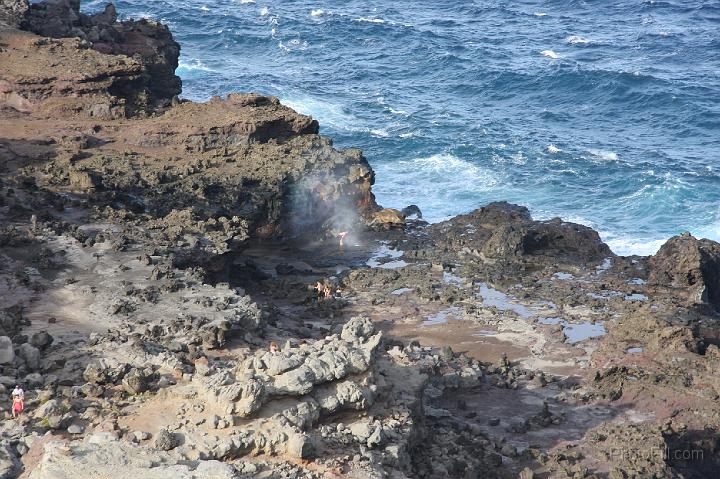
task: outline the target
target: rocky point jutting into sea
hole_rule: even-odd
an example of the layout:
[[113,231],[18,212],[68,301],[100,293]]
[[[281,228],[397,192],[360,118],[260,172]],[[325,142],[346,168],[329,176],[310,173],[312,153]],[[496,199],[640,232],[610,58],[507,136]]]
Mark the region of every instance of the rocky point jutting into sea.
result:
[[[440,223],[426,224],[416,208],[381,209],[371,191],[375,174],[359,150],[339,150],[318,133],[318,123],[263,95],[236,93],[201,104],[178,99],[182,83],[175,73],[180,48],[166,26],[147,20],[118,22],[113,5],[93,16],[81,14],[79,1],[0,0],[0,407],[3,412],[0,478],[236,478],[245,477],[534,478],[707,478],[720,472],[720,323],[720,244],[685,234],[670,239],[654,257],[617,257],[591,228],[558,219],[536,222],[525,207],[496,202]],[[25,390],[25,414],[12,420],[10,392],[17,383]]]

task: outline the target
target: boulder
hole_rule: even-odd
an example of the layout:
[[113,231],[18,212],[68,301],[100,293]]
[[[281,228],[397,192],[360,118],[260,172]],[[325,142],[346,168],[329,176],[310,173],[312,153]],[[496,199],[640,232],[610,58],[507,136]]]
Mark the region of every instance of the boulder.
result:
[[694,304],[705,304],[720,308],[720,244],[711,240],[703,239],[699,240],[687,233],[669,239],[650,260],[650,269],[649,282],[653,284],[673,288],[686,290],[688,301]]
[[54,339],[47,331],[40,331],[33,334],[30,339],[30,344],[42,350],[46,348],[51,345]]
[[399,210],[391,208],[385,208],[372,214],[369,224],[371,226],[380,226],[388,228],[391,227],[402,227],[405,223],[405,215]]
[[40,350],[28,343],[25,343],[20,346],[18,350],[18,354],[25,362],[27,366],[30,370],[35,371],[40,368]]
[[148,378],[144,371],[137,368],[133,368],[123,377],[122,384],[126,392],[133,395],[140,394],[148,390]]
[[177,434],[172,433],[165,429],[158,432],[153,443],[154,447],[161,450],[166,451],[172,450],[180,445],[181,441]]
[[13,346],[12,341],[8,336],[0,336],[0,364],[12,364],[15,358],[15,354]]
[[287,453],[300,459],[307,459],[311,458],[314,451],[313,445],[308,437],[303,434],[294,434],[289,437],[287,441]]

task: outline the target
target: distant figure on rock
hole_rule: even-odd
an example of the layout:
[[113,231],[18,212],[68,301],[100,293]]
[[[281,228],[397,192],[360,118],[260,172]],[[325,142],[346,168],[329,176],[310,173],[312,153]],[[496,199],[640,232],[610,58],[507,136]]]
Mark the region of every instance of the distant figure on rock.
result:
[[270,343],[269,350],[271,354],[275,354],[279,352],[279,348],[278,344],[274,341],[271,341]]
[[13,418],[17,418],[23,412],[24,408],[24,392],[21,387],[17,384],[11,394],[12,398],[12,412]]
[[324,296],[325,286],[322,281],[318,281],[315,286],[316,294],[318,299],[320,299]]

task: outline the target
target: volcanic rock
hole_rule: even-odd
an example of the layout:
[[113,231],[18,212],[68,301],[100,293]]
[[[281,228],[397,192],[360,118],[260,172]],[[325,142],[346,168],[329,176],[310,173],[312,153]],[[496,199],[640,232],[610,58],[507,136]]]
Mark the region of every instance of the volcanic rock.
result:
[[720,244],[711,240],[703,239],[699,240],[688,234],[684,234],[670,238],[650,260],[650,271],[649,282],[672,288],[687,290],[688,301],[698,304],[708,304],[716,307],[720,306]]

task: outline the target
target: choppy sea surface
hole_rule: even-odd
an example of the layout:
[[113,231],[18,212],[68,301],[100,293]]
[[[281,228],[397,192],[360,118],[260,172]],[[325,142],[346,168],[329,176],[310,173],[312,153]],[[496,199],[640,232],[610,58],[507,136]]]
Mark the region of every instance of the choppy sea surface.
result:
[[[284,103],[319,120],[322,133],[333,137],[337,147],[360,147],[377,173],[376,193],[380,204],[398,208],[415,202],[430,220],[439,220],[500,199],[527,205],[536,218],[560,217],[593,226],[618,254],[652,254],[667,237],[687,230],[698,236],[720,240],[720,3],[716,0],[517,1],[323,0],[304,1],[284,0],[120,0],[115,3],[124,17],[145,17],[168,23],[183,49],[178,73],[184,81],[184,97],[198,101],[235,91],[255,91],[278,96]],[[84,2],[86,11],[101,9],[105,1]]]

